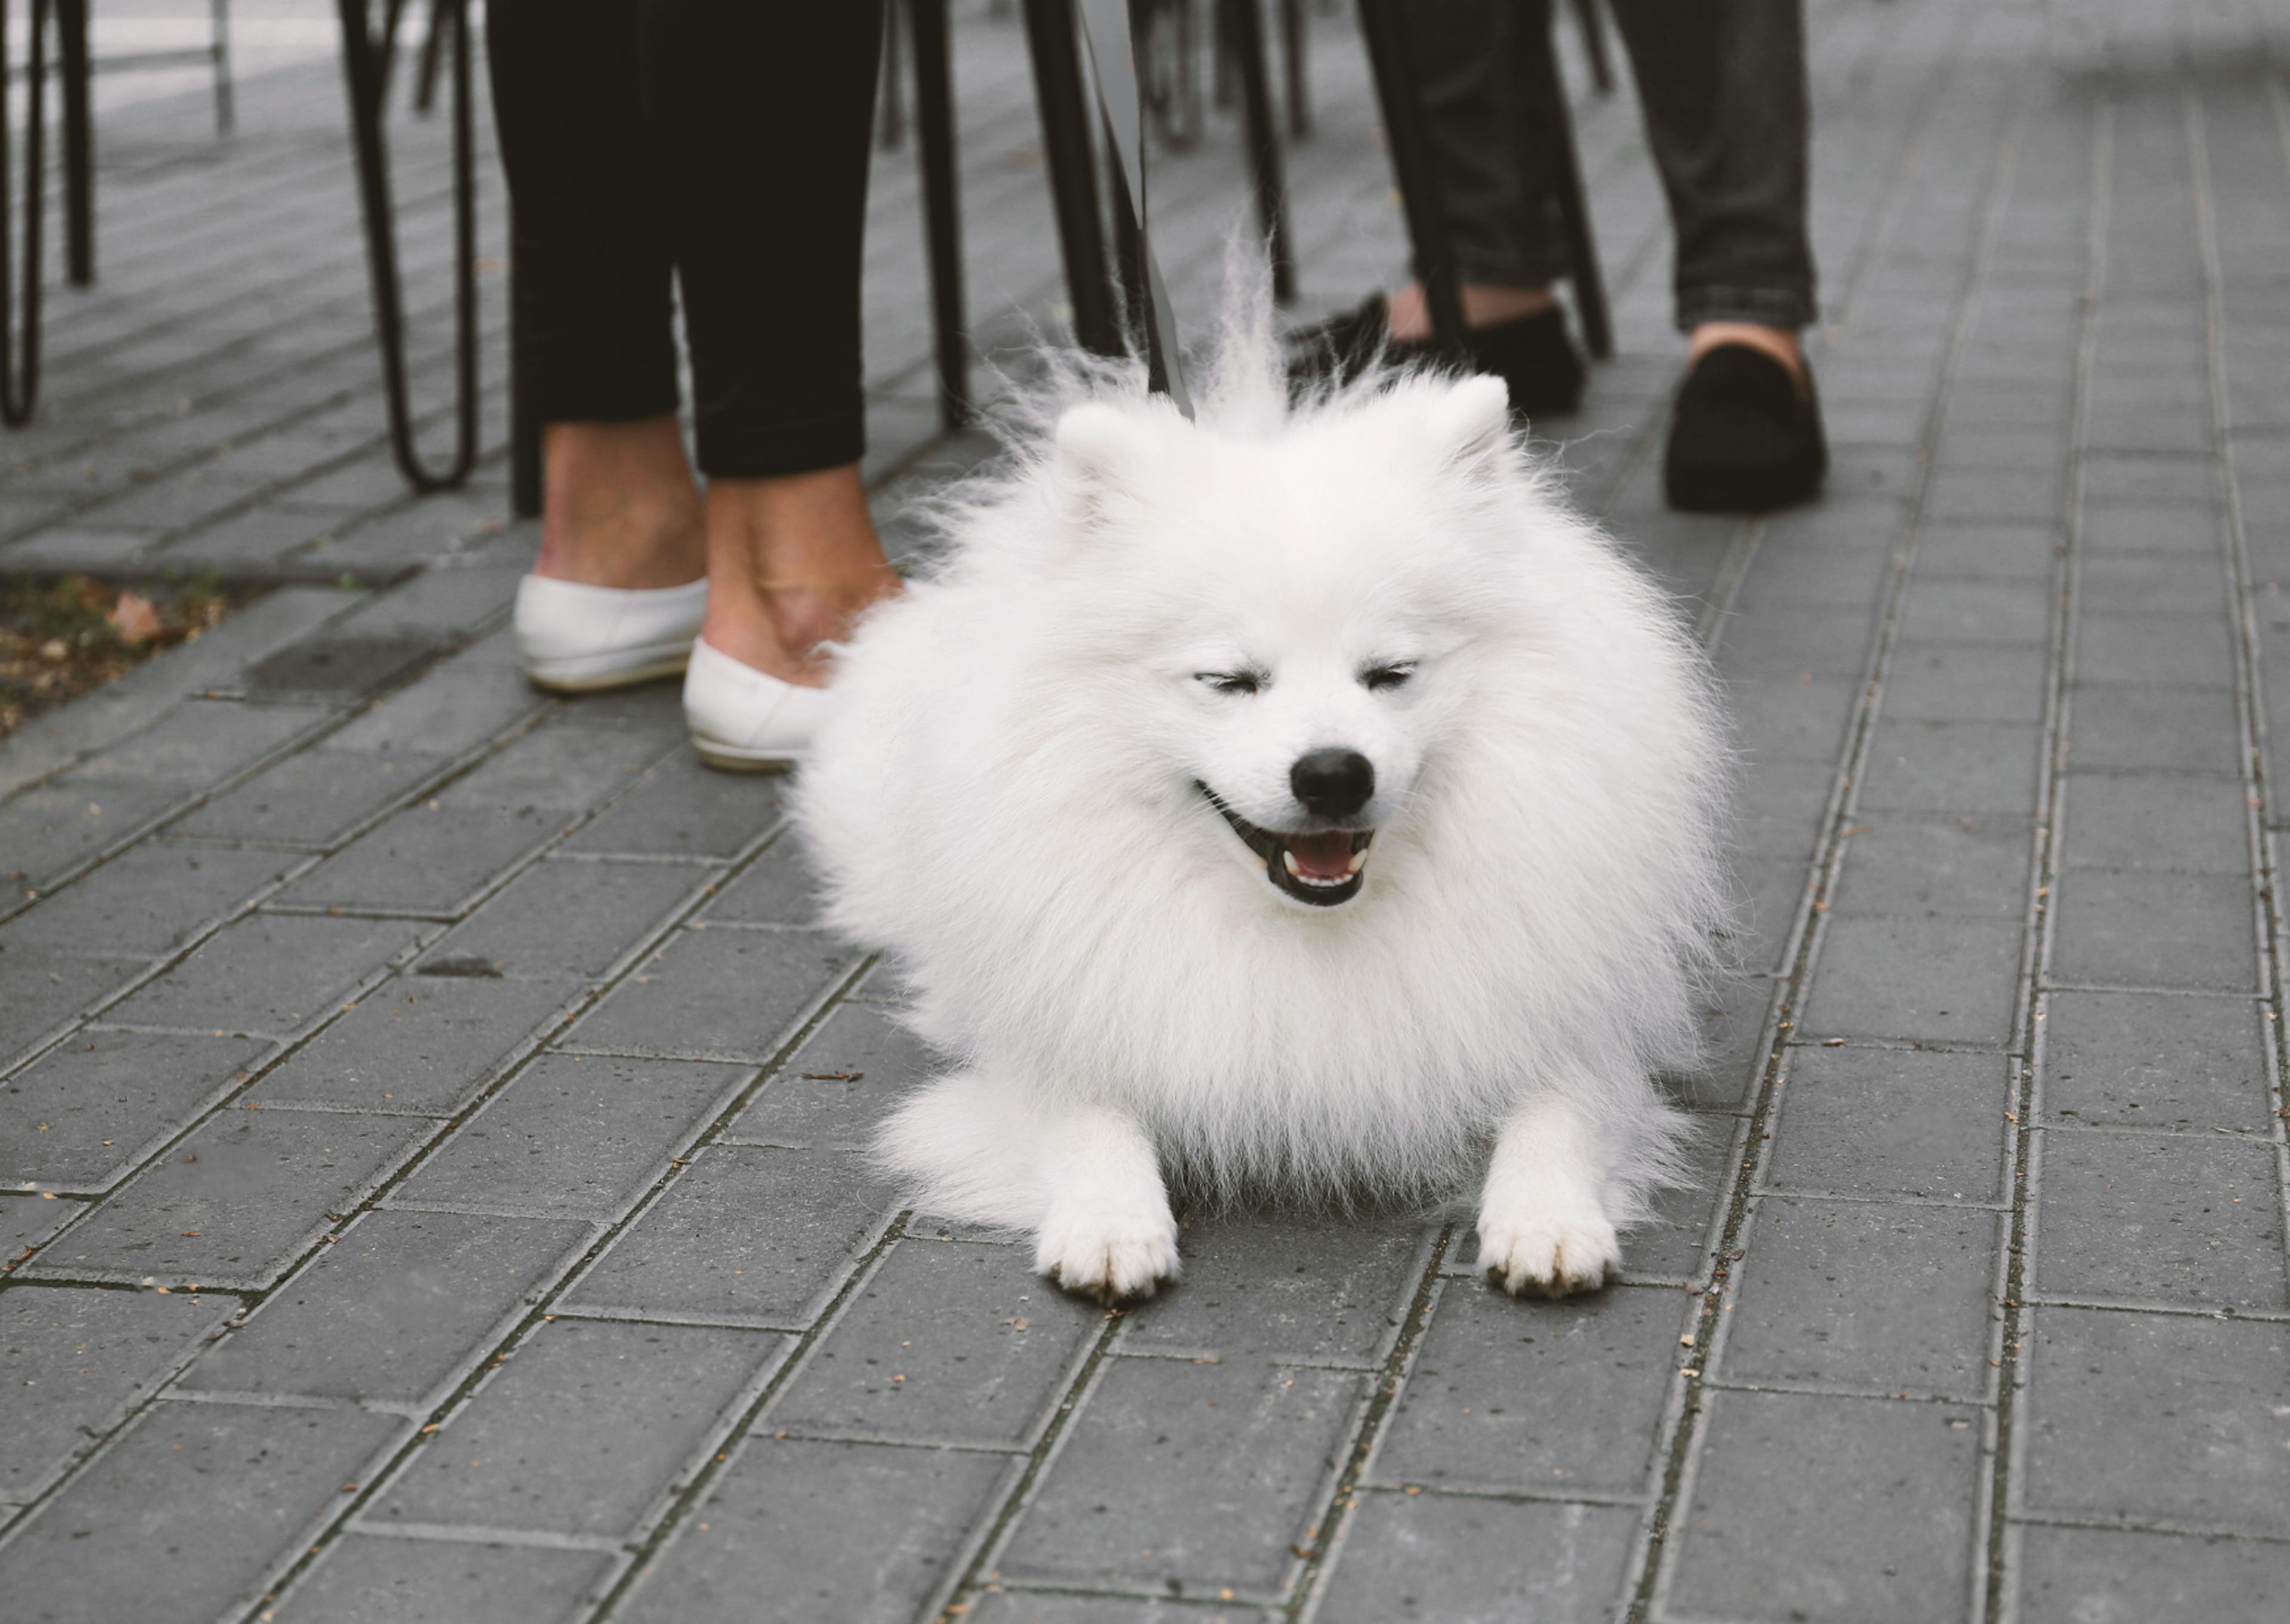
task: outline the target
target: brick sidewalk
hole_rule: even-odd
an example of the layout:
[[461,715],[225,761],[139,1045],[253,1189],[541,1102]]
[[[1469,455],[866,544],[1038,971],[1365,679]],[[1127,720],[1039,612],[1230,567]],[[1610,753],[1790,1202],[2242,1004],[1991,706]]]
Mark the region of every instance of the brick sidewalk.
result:
[[[335,81],[304,68],[246,86],[237,140],[214,147],[196,97],[124,110],[103,132],[101,286],[54,298],[41,420],[0,443],[0,568],[217,569],[284,584],[212,635],[1,743],[0,1228],[0,1613],[29,1621],[963,1620],[986,1624],[1208,1620],[2263,1620],[2290,1595],[2290,1315],[2270,715],[2290,713],[2289,3],[1812,0],[1822,377],[1838,465],[1822,504],[1758,523],[1663,511],[1653,455],[1678,345],[1668,330],[1667,229],[1627,93],[1578,112],[1622,348],[1563,431],[1574,490],[1685,597],[1728,682],[1744,748],[1742,978],[1711,1019],[1712,1064],[1675,1088],[1705,1124],[1697,1181],[1629,1242],[1626,1279],[1586,1301],[1513,1303],[1471,1276],[1468,1227],[1265,1215],[1192,1222],[1181,1289],[1111,1316],[1033,1279],[1022,1250],[899,1212],[859,1156],[884,1101],[927,1068],[872,960],[815,931],[773,784],[702,772],[684,740],[674,686],[564,702],[520,684],[503,625],[532,531],[507,522],[496,394],[487,465],[466,493],[412,501],[388,463]],[[1016,26],[965,4],[957,28],[973,307],[989,349],[1055,318],[1056,268]],[[1399,261],[1387,177],[1349,23],[1315,17],[1318,135],[1290,154],[1308,313],[1349,300]],[[935,437],[910,152],[877,158],[868,294],[871,463],[885,524],[976,446]],[[1157,220],[1181,310],[1204,311],[1242,182],[1229,120],[1156,172]],[[408,134],[409,260],[433,300],[444,249],[440,154]]]

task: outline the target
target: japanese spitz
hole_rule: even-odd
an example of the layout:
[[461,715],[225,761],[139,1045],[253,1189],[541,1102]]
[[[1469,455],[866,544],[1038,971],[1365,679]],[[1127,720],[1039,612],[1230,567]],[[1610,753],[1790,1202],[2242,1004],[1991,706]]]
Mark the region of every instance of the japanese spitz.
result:
[[917,1028],[957,1063],[897,1108],[879,1145],[922,1210],[1028,1233],[1044,1274],[1107,1300],[1148,1295],[1181,1266],[1168,1187],[1228,1197],[1424,1199],[1478,1184],[1477,1235],[1485,1270],[1513,1292],[1592,1287],[1618,1264],[1617,1226],[1641,1215],[1680,1132],[1650,1075],[1693,1060],[1695,989],[1724,908],[1719,832],[1727,755],[1703,661],[1663,596],[1564,501],[1513,433],[1501,380],[1382,372],[1293,401],[1261,301],[1242,300],[1193,422],[1129,372],[1067,368],[999,465],[947,505],[940,561],[862,623],[838,657],[828,719],[798,786],[799,820],[822,866],[833,924],[892,953],[913,988]]

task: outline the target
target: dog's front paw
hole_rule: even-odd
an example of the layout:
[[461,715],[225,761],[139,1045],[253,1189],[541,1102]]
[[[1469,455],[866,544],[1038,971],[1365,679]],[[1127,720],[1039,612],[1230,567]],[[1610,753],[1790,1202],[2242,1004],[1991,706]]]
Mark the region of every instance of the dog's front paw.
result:
[[1489,1280],[1515,1296],[1534,1292],[1555,1297],[1597,1288],[1621,1264],[1619,1240],[1613,1226],[1594,1204],[1517,1204],[1507,1211],[1483,1210],[1478,1220],[1479,1267]]
[[1101,1211],[1053,1215],[1038,1237],[1034,1267],[1065,1290],[1092,1297],[1107,1305],[1150,1298],[1163,1282],[1175,1282],[1180,1273],[1176,1226],[1165,1205],[1158,1214],[1115,1214]]

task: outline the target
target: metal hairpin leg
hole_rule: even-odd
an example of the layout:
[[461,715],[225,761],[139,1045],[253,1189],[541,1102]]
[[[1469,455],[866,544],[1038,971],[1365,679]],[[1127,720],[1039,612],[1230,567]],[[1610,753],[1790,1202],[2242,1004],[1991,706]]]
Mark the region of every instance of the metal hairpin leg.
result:
[[1313,132],[1308,72],[1308,17],[1303,0],[1280,0],[1284,67],[1290,136],[1296,140],[1309,140]]
[[66,265],[68,280],[73,286],[86,287],[93,284],[92,138],[90,85],[92,66],[89,45],[88,0],[52,0],[61,86],[65,190]]
[[[40,349],[44,155],[45,26],[51,0],[30,0],[27,80],[28,85],[24,187],[26,208],[20,292],[9,287],[12,253],[16,235],[9,173],[9,121],[4,75],[0,75],[0,420],[13,428],[28,422],[36,400]],[[0,61],[5,60],[4,15],[0,15]]]
[[1602,97],[1612,94],[1615,87],[1610,53],[1597,0],[1573,0],[1573,7],[1582,36],[1585,52],[1589,64],[1594,89]]
[[449,10],[447,0],[432,0],[428,23],[418,60],[413,105],[416,111],[427,115],[433,108],[436,76],[447,29],[454,25],[454,14]]
[[958,201],[958,177],[953,112],[948,0],[908,0],[909,34],[917,80],[916,112],[933,304],[941,420],[949,430],[963,426],[972,416],[968,381],[969,356]]
[[1274,299],[1284,305],[1294,297],[1295,279],[1277,116],[1272,103],[1263,19],[1260,0],[1218,0],[1222,32],[1229,40],[1242,92],[1260,232],[1271,260]]
[[1107,260],[1093,170],[1094,161],[1078,56],[1078,37],[1071,0],[1024,0],[1022,4],[1051,187],[1076,340],[1085,348],[1102,356],[1126,354],[1107,273]]
[[391,0],[380,40],[371,34],[365,0],[339,0],[346,77],[393,451],[398,467],[418,492],[459,486],[476,461],[479,426],[477,308],[475,279],[476,212],[471,82],[465,0],[440,0],[440,17],[449,9],[453,20],[452,64],[457,418],[453,455],[441,470],[425,466],[415,445],[407,386],[404,325],[384,123],[388,55],[398,4]]

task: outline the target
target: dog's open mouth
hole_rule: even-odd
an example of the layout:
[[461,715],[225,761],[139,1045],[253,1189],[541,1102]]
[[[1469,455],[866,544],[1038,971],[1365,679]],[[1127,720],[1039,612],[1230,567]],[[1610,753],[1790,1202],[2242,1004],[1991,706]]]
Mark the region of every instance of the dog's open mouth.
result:
[[1374,830],[1339,830],[1314,833],[1284,833],[1265,829],[1239,816],[1204,783],[1199,790],[1244,842],[1264,860],[1268,880],[1288,895],[1313,906],[1332,906],[1348,901],[1358,893]]

